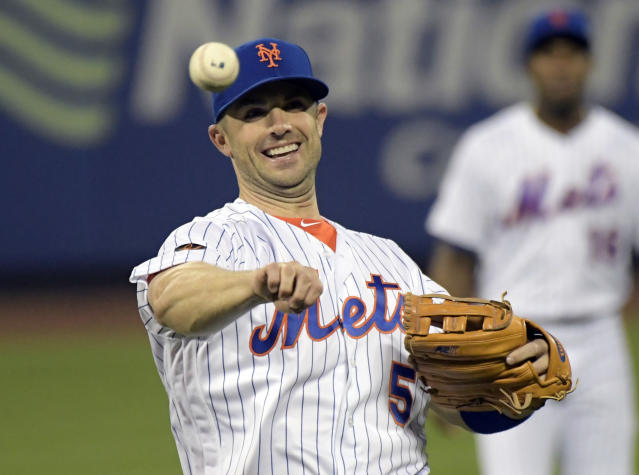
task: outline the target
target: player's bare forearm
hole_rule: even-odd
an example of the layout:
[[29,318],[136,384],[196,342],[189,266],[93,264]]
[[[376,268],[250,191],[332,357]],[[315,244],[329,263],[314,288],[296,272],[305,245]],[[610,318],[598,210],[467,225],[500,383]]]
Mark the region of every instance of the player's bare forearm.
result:
[[243,312],[262,302],[252,289],[253,275],[254,271],[231,271],[201,262],[191,262],[165,270],[158,275],[150,282],[148,298],[156,319],[162,324],[182,334],[189,335],[213,332],[222,328]]
[[313,304],[322,292],[322,286],[315,270],[294,262],[286,263],[273,263],[259,269],[248,271],[234,271],[223,269],[203,262],[193,262],[174,267],[159,274],[149,284],[149,302],[159,323],[185,335],[198,335],[209,334],[220,330],[242,314],[257,305],[267,302],[274,302],[277,308],[285,312],[299,312]]
[[475,264],[476,260],[472,253],[454,247],[448,244],[441,242],[437,246],[433,254],[428,271],[430,277],[445,288],[450,294],[458,296],[473,296],[475,293],[474,276]]

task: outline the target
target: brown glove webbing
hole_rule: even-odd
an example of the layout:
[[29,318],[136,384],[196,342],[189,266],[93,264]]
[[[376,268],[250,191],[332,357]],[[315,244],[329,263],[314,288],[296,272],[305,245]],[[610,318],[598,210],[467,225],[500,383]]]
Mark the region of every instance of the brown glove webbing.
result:
[[[482,324],[482,330],[497,330],[507,327],[512,317],[512,309],[510,303],[505,300],[499,301],[474,298],[462,298],[439,294],[427,294],[419,297],[411,294],[406,294],[404,298],[405,315],[418,315],[419,317],[413,330],[414,335],[427,335],[431,324],[433,320],[441,324],[441,328],[446,332],[457,332],[462,333],[467,330],[468,317],[481,317],[474,320]],[[433,299],[446,300],[441,304],[434,304]]]

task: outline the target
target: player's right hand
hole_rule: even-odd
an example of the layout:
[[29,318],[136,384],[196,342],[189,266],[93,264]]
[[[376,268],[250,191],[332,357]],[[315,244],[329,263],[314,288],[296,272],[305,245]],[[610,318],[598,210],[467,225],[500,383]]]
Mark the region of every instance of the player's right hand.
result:
[[286,313],[298,313],[315,304],[324,289],[316,269],[304,266],[297,262],[293,261],[284,263],[271,263],[255,272],[253,287],[255,294],[267,302],[274,302],[277,310]]

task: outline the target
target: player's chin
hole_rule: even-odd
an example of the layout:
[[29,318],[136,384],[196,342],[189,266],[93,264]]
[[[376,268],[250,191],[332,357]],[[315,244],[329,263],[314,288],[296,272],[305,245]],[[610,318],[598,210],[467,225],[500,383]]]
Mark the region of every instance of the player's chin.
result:
[[276,194],[289,197],[298,196],[308,191],[314,185],[314,174],[310,174],[307,172],[302,172],[298,173],[278,173],[270,177],[268,181]]
[[269,176],[269,180],[282,186],[294,186],[301,183],[309,178],[314,177],[314,171],[317,165],[308,162],[300,157],[294,157],[286,161],[268,162],[264,164],[265,171]]
[[549,91],[547,95],[547,101],[553,108],[558,110],[573,109],[579,105],[581,100],[581,91],[575,87],[566,86],[562,87],[557,87]]

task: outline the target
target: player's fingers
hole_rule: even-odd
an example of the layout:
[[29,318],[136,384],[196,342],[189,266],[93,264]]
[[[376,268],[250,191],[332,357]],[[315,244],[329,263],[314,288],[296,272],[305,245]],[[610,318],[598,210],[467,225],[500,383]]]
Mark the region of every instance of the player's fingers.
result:
[[271,295],[274,299],[278,295],[281,279],[281,271],[280,266],[276,263],[271,263],[264,268],[266,275],[266,289]]
[[548,345],[546,341],[542,339],[535,339],[512,351],[506,358],[506,363],[514,366],[528,360],[536,360],[548,353]]
[[297,274],[296,277],[295,284],[293,292],[287,300],[291,309],[296,312],[301,311],[304,307],[305,298],[308,291],[311,285],[310,279],[303,274]]
[[299,312],[313,305],[321,293],[323,289],[321,282],[317,274],[317,271],[311,268],[305,267],[296,275],[295,288],[293,294],[288,298],[289,305],[292,309]]
[[257,286],[260,290],[256,293],[270,301],[275,301],[277,311],[298,313],[314,304],[323,289],[316,270],[293,261],[285,263],[271,263],[260,270],[256,276]]
[[256,295],[267,301],[272,301],[276,300],[280,277],[279,276],[279,268],[277,264],[273,263],[255,271],[253,283],[253,290]]
[[289,306],[287,300],[275,300],[274,303],[276,310],[280,312],[288,314],[289,313],[296,313],[298,312],[294,312]]
[[549,358],[548,354],[545,354],[533,362],[533,367],[535,371],[538,375],[545,375],[548,369],[549,359]]
[[269,294],[267,287],[267,275],[265,269],[261,268],[262,269],[258,269],[254,272],[252,285],[253,287],[253,292],[258,296],[266,301],[270,301]]
[[323,284],[315,272],[314,278],[308,291],[305,298],[305,306],[309,307],[314,304],[323,292]]
[[280,264],[279,271],[280,278],[278,291],[277,292],[277,298],[280,300],[288,300],[293,293],[295,287],[298,270],[302,267],[299,263],[293,262],[289,262]]

